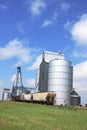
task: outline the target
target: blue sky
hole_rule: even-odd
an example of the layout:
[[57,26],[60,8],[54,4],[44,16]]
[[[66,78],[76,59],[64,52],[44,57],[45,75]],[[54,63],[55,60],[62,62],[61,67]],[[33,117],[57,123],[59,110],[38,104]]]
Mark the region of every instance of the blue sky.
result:
[[23,77],[23,82],[25,86],[31,86],[33,87],[35,83],[35,78],[36,70],[38,67],[41,61],[41,55],[44,49],[45,50],[55,52],[59,51],[60,50],[64,53],[65,57],[71,61],[73,66],[74,66],[73,79],[73,86],[77,92],[81,95],[82,99],[82,104],[83,104],[87,103],[87,48],[87,1],[85,0],[51,0],[49,1],[45,0],[0,0],[0,91],[2,91],[3,87],[6,87],[11,88],[13,83],[14,78],[16,73],[16,67],[21,64]]

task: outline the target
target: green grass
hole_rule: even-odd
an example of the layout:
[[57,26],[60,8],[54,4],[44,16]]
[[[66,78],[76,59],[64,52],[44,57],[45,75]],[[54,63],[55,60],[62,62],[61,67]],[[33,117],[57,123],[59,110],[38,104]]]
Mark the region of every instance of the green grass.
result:
[[74,108],[72,107],[57,107],[44,105],[28,103],[19,102],[5,101],[0,101],[0,130],[87,130],[87,110]]

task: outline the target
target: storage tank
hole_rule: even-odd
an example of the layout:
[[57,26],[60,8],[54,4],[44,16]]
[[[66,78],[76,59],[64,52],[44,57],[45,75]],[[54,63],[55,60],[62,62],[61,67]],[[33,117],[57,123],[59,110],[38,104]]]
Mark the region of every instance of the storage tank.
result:
[[75,90],[73,88],[73,91],[71,93],[71,104],[72,106],[76,106],[81,104],[81,98]]
[[73,78],[72,73],[73,72],[72,69],[71,62],[67,60],[62,59],[59,59],[55,60],[51,60],[49,63],[48,78],[48,91],[52,91],[56,92],[56,95],[54,105],[70,105],[70,96],[72,88],[72,76]]

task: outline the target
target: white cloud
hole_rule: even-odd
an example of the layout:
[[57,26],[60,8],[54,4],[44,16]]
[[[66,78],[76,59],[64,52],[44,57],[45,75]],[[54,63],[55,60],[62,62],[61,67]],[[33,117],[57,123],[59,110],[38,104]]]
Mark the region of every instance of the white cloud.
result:
[[27,80],[27,86],[31,88],[34,88],[35,86],[35,79],[31,78],[32,79]]
[[10,81],[13,83],[16,79],[16,74],[15,74],[11,76]]
[[71,7],[71,5],[70,4],[66,2],[62,2],[61,5],[62,10],[64,11],[68,11]]
[[42,27],[46,27],[53,24],[53,21],[49,20],[45,20],[43,24],[42,23]]
[[44,8],[45,10],[46,5],[44,1],[45,0],[33,0],[33,2],[31,2],[31,6],[29,8],[33,16],[37,16],[41,14],[43,10]]
[[18,31],[22,33],[26,32],[24,30],[24,22],[18,22],[16,25]]
[[[83,49],[78,48],[73,51],[73,56],[77,58],[87,58],[87,48],[81,48]],[[78,50],[79,50],[79,51],[78,52]]]
[[64,26],[65,30],[71,31],[72,27],[72,22],[68,21],[67,21]]
[[1,87],[4,83],[1,79],[0,81],[0,85]]
[[0,47],[0,60],[13,58],[14,57],[18,57],[20,61],[25,63],[29,62],[30,59],[29,54],[30,51],[32,51],[28,49],[23,46],[23,41],[17,40],[19,39],[15,39],[11,41],[4,47],[5,48]]
[[84,45],[82,46],[86,45],[87,47],[87,14],[83,14],[80,18],[79,21],[76,22],[73,26],[71,32],[73,40],[79,45]]
[[8,8],[9,7],[5,4],[0,4],[0,9],[3,10],[7,10]]
[[34,64],[27,69],[31,70],[35,70],[38,69],[42,60],[42,55],[40,55],[35,59],[37,60],[33,63]]
[[53,19],[55,22],[57,20],[58,16],[58,12],[56,12],[58,11],[54,12]]
[[16,39],[12,40],[11,41],[7,43],[5,47],[0,47],[0,60],[5,60],[13,58],[16,58],[17,62],[17,64],[15,61],[15,65],[21,65],[23,63],[27,64],[28,63],[32,61],[36,58],[38,54],[41,50],[37,48],[33,48],[25,47],[27,41],[23,41]]
[[87,14],[82,14],[84,15],[80,16],[78,21],[72,20],[71,22],[69,21],[68,20],[64,26],[64,27],[68,32],[68,34],[71,34],[67,36],[69,37],[68,38],[71,36],[72,36],[72,39],[70,39],[74,41],[74,44],[71,46],[73,46],[72,55],[73,56],[77,58],[86,58],[87,56]]
[[51,19],[48,19],[43,22],[42,27],[47,27],[54,24],[56,21],[58,17],[58,13],[56,12],[55,11]]
[[87,61],[86,61],[84,62],[83,62],[79,64],[78,63],[75,67],[74,65],[73,75],[73,79],[74,81],[73,85],[76,89],[81,91],[82,90],[87,91]]
[[87,103],[87,61],[80,63],[74,66],[73,75],[73,86],[81,97],[81,104],[83,105]]

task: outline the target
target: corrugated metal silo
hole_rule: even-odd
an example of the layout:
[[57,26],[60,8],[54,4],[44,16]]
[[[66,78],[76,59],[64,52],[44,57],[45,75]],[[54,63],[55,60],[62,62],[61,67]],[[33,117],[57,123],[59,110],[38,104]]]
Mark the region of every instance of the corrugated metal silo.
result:
[[48,77],[48,91],[54,91],[56,92],[56,96],[54,105],[66,105],[64,104],[70,105],[70,96],[72,88],[72,71],[71,62],[67,60],[61,59],[62,60],[58,59],[57,60],[53,60],[49,62],[49,66]]
[[71,104],[72,106],[76,106],[81,104],[81,98],[75,90],[73,88],[73,91],[71,93]]

